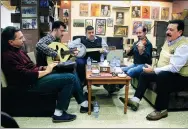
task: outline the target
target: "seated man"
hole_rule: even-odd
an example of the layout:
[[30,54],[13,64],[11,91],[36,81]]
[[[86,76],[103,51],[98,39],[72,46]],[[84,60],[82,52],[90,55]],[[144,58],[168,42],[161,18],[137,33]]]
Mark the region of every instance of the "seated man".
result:
[[184,87],[187,87],[186,82],[188,82],[188,40],[183,36],[184,26],[184,22],[180,20],[171,20],[173,21],[169,21],[169,24],[166,32],[167,40],[164,44],[161,51],[160,56],[158,63],[158,67],[153,69],[150,65],[147,65],[144,69],[143,67],[144,72],[140,74],[139,81],[138,88],[137,88],[133,98],[129,99],[128,102],[128,106],[131,106],[131,109],[135,111],[139,108],[139,103],[144,95],[144,94],[150,83],[155,81],[157,85],[157,97],[155,102],[155,106],[156,110],[145,117],[149,120],[158,120],[160,119],[168,116],[168,112],[167,111],[169,99],[169,94],[174,91],[179,91],[184,89]]
[[68,108],[70,100],[72,93],[76,100],[81,106],[80,111],[82,113],[88,112],[88,102],[84,97],[82,92],[82,88],[80,88],[80,84],[79,80],[76,75],[75,75],[71,73],[58,73],[52,72],[54,67],[57,65],[57,62],[52,63],[47,66],[42,66],[38,67],[33,63],[25,52],[21,50],[22,45],[23,46],[25,39],[22,33],[19,29],[17,29],[14,27],[9,26],[4,29],[1,35],[2,39],[1,38],[2,56],[2,69],[6,77],[9,86],[19,86],[16,88],[27,88],[31,90],[36,91],[48,92],[57,91],[58,97],[56,108],[53,117],[52,115],[53,122],[60,122],[71,121],[75,119],[76,119],[76,115],[72,115],[65,112]]
[[[68,45],[71,49],[74,45],[73,44],[81,43],[85,45],[86,48],[104,48],[108,46],[107,44],[101,37],[95,36],[94,32],[94,28],[91,26],[87,26],[85,30],[86,34],[87,35],[81,38],[79,38],[69,43]],[[87,64],[86,61],[89,56],[90,58],[99,62],[100,62],[100,57],[101,53],[106,53],[108,52],[104,49],[99,52],[97,51],[93,52],[89,52],[82,58],[77,58],[76,62],[77,64],[77,72],[79,77],[82,84],[85,84],[86,75],[85,74],[85,65]]]
[[138,41],[133,44],[133,47],[126,50],[126,54],[129,56],[133,56],[134,60],[134,64],[131,65],[127,67],[122,67],[122,70],[129,76],[133,78],[138,78],[141,73],[143,71],[142,67],[147,63],[148,64],[152,64],[152,46],[151,42],[147,39],[146,34],[146,28],[142,27],[144,26],[139,26],[136,30],[137,38],[138,36]]

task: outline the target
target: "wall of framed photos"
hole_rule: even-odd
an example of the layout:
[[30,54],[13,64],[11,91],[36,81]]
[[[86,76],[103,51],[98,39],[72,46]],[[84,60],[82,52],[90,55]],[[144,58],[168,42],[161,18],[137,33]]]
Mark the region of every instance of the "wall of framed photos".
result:
[[[167,21],[171,19],[172,9],[172,2],[163,2],[141,1],[88,1],[71,1],[71,36],[80,35],[85,35],[85,27],[89,24],[93,25],[95,29],[95,33],[100,36],[103,37],[112,36],[121,36],[125,38],[133,38],[137,41],[137,38],[135,34],[135,28],[140,24],[147,26],[148,30],[148,32],[147,36],[149,39],[153,44],[155,47],[156,38],[154,35],[154,31],[153,27],[154,25],[154,21]],[[114,8],[114,6],[121,6],[126,5],[130,6],[126,8]],[[104,11],[104,10],[109,10],[105,12]]]

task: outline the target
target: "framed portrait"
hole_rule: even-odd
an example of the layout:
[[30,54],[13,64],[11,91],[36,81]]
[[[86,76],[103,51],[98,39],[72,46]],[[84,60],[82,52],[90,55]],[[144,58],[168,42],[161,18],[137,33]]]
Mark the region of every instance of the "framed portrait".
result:
[[136,30],[138,26],[142,26],[142,21],[133,21],[133,30],[132,35],[136,35]]
[[[37,0],[21,0],[21,4],[26,5],[36,5],[37,4]],[[42,1],[43,1],[44,0],[42,0]]]
[[149,34],[151,34],[152,22],[153,21],[143,21],[143,24],[142,25],[146,28],[146,32]]
[[105,35],[106,33],[106,19],[96,19],[96,24],[95,22],[96,25],[95,30],[95,34],[98,35]]
[[161,7],[151,7],[151,19],[158,20],[159,20],[160,8]]
[[161,20],[169,20],[169,7],[162,7],[161,10]]
[[141,6],[132,6],[132,10],[131,15],[132,13],[132,18],[140,18],[141,16]]
[[142,6],[142,18],[145,19],[150,19],[150,6]]
[[108,18],[107,21],[107,27],[113,27],[113,18]]
[[22,29],[37,29],[38,28],[37,25],[37,18],[25,18],[27,19],[22,19]]
[[106,17],[110,17],[111,13],[111,6],[109,5],[101,5],[101,16]]
[[90,26],[88,25],[93,26],[93,19],[85,19],[85,27]]
[[84,27],[84,19],[73,19],[73,27]]
[[116,24],[119,25],[123,25],[124,23],[124,12],[116,12]]
[[88,10],[89,6],[88,3],[80,3],[80,16],[88,16]]
[[122,26],[114,25],[114,36],[128,37],[128,26]]
[[63,9],[63,17],[69,17],[69,9]]
[[37,17],[37,7],[21,7],[21,11],[22,17]]

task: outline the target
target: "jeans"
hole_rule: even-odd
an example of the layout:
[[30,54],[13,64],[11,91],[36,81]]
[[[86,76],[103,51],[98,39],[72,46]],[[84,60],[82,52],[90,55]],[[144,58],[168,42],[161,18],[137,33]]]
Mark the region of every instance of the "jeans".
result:
[[57,92],[58,94],[58,96],[56,108],[60,110],[66,111],[68,108],[70,101],[71,95],[73,94],[78,104],[79,104],[84,101],[85,101],[83,94],[82,89],[80,86],[80,83],[78,78],[76,74],[68,73],[51,73],[39,79],[36,84],[35,84],[31,90],[42,92]]
[[82,84],[85,83],[86,79],[86,72],[85,67],[87,63],[86,59],[84,58],[77,58],[76,60],[77,66],[76,70],[79,78]]
[[127,67],[122,67],[122,69],[126,74],[132,78],[138,78],[139,76],[143,71],[142,66],[143,68],[144,64],[133,64]]

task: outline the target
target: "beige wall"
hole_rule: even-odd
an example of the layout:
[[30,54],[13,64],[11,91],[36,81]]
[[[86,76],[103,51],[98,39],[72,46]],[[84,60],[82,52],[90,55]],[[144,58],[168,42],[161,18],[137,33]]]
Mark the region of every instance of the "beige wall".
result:
[[[142,1],[72,1],[71,4],[71,37],[77,35],[85,35],[85,28],[83,27],[73,27],[73,19],[93,19],[93,23],[94,27],[95,25],[96,18],[106,19],[110,17],[91,17],[90,18],[90,13],[91,3],[108,4],[112,5],[110,6],[126,5],[135,6],[133,5],[142,6],[149,6],[153,5],[163,7],[170,7],[170,14],[171,14],[172,11],[172,3],[170,2],[160,2]],[[124,10],[111,9],[111,14],[110,18],[113,18],[114,20],[114,24],[115,26],[115,21],[116,11],[123,11],[124,13],[124,26],[128,26],[129,28],[129,30],[128,37],[125,37],[125,39],[128,38],[134,38],[136,41],[137,37],[134,35],[132,35],[132,22],[136,20],[137,21],[139,20],[152,21],[152,27],[154,23],[154,20],[150,19],[149,19],[131,18],[131,8]],[[89,3],[89,16],[87,17],[80,17],[79,14],[79,7],[80,3]],[[113,36],[114,28],[115,27],[106,27],[106,35],[104,36]],[[153,35],[153,29],[152,29],[150,34],[147,35],[149,39],[153,44],[155,47],[155,38]],[[170,20],[171,19],[171,15],[170,16]],[[103,37],[102,35],[101,37]]]

